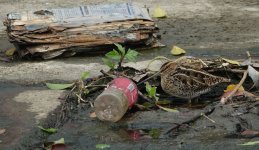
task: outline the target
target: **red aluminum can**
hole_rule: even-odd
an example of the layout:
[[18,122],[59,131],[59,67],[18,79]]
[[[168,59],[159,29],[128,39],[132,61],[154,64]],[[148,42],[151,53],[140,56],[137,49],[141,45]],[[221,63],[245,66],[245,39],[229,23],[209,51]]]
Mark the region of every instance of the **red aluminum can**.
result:
[[108,121],[115,122],[121,119],[128,109],[129,109],[136,103],[138,96],[138,90],[136,85],[134,82],[127,78],[121,77],[115,79],[109,83],[107,88],[97,97],[94,103],[95,111],[96,114],[99,119],[104,121]]

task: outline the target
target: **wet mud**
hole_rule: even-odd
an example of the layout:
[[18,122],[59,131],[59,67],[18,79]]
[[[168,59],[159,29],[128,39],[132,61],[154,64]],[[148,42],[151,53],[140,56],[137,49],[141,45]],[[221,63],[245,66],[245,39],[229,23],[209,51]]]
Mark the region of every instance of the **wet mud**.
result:
[[0,149],[5,149],[13,147],[19,143],[22,138],[31,131],[31,128],[36,125],[34,124],[36,123],[34,118],[35,114],[28,112],[27,109],[29,105],[25,103],[21,103],[14,100],[13,98],[20,93],[27,90],[38,90],[43,89],[42,87],[38,86],[32,87],[34,86],[26,86],[18,85],[10,83],[0,83],[0,127],[4,129],[5,129],[5,133],[1,134],[0,137]]
[[[45,136],[36,128],[31,131],[26,137],[21,140],[18,149],[40,149],[45,141],[55,141],[61,138],[64,138],[67,146],[71,149],[89,150],[94,149],[96,144],[109,144],[112,149],[145,149],[149,150],[168,149],[241,149],[259,149],[258,145],[250,146],[241,146],[240,144],[250,141],[254,141],[259,140],[258,135],[247,135],[241,134],[247,130],[259,131],[259,109],[259,102],[247,99],[246,101],[237,101],[227,105],[222,105],[217,101],[198,108],[188,108],[185,103],[178,104],[179,113],[173,113],[160,110],[141,111],[134,107],[133,109],[128,111],[126,115],[119,121],[115,123],[103,122],[95,118],[91,118],[90,115],[94,110],[87,104],[80,105],[64,103],[53,112],[57,115],[50,115],[44,124],[47,127],[58,127],[58,132],[49,136]],[[62,121],[59,114],[64,113],[64,108],[68,109]],[[100,92],[91,95],[88,99],[94,100]],[[208,118],[200,115],[204,113]]]

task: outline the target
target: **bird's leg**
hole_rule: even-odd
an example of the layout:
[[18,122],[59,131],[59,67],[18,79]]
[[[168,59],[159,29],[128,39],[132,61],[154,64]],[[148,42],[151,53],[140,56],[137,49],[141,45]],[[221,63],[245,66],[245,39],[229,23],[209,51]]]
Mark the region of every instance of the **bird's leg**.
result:
[[192,99],[190,97],[188,100],[188,106],[191,107],[192,103]]
[[198,103],[199,102],[199,98],[195,98],[195,103]]

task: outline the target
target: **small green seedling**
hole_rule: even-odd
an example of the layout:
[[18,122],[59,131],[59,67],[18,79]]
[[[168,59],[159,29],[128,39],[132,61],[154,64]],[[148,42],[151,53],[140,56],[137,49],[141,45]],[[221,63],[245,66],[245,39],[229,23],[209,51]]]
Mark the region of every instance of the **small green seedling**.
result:
[[120,67],[121,69],[122,62],[125,60],[129,62],[135,61],[138,55],[138,52],[134,50],[128,49],[127,51],[122,45],[115,43],[115,45],[117,48],[118,49],[114,49],[106,54],[105,55],[104,59],[103,57],[102,59],[105,65],[107,65],[110,69],[114,70],[117,64],[119,69]]

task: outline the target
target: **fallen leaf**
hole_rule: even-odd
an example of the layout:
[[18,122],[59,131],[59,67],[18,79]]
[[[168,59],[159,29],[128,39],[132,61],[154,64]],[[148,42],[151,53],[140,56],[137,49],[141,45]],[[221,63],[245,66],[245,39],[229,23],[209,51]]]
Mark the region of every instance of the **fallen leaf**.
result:
[[238,65],[239,67],[240,63],[237,61],[236,61],[228,59],[222,57],[221,59],[224,60],[224,61],[234,65]]
[[110,148],[110,145],[106,144],[97,144],[96,147],[96,149],[103,149]]
[[65,144],[65,142],[64,138],[60,138],[59,140],[54,141],[54,145],[57,144]]
[[90,76],[90,72],[83,72],[81,75],[81,80],[85,80]]
[[179,55],[184,54],[187,52],[181,48],[177,47],[178,46],[173,46],[172,51],[171,49],[171,54],[174,55]]
[[49,89],[56,90],[62,90],[73,86],[74,84],[75,83],[67,84],[60,84],[46,83],[46,85]]
[[159,108],[168,112],[178,113],[180,112],[176,109],[166,108],[161,106],[157,104],[157,108],[158,106]]
[[238,144],[240,145],[247,146],[259,144],[259,141],[250,141],[252,142],[247,142],[242,144]]
[[8,56],[13,56],[14,52],[15,54],[16,48],[11,48],[9,49],[6,51],[5,50],[5,55]]
[[45,142],[44,145],[44,149],[49,150],[68,150],[68,148],[66,144],[65,146],[65,142],[64,138],[60,138],[60,139],[53,142]]
[[[233,98],[237,97],[240,96],[238,97],[245,96],[244,93],[244,91],[237,91],[233,96]],[[221,97],[221,98],[225,98],[229,96],[230,95],[232,91],[227,91],[229,92],[224,92],[224,93]]]
[[240,66],[245,66],[252,65],[251,60],[251,58],[249,58],[247,59],[241,63],[240,62]]
[[95,112],[91,112],[93,113],[90,113],[90,118],[96,118],[97,117]]
[[259,100],[259,98],[256,98],[256,100]]
[[160,130],[156,129],[152,129],[149,131],[149,135],[154,139],[158,139],[160,135]]
[[249,65],[248,68],[248,75],[250,76],[254,83],[257,88],[259,88],[259,72],[253,68],[253,67]]
[[[241,98],[245,97],[250,96],[250,95],[246,93],[245,88],[244,90],[243,86],[240,86],[236,93],[234,93],[233,98]],[[222,102],[224,100],[225,100],[224,98],[229,96],[235,88],[236,86],[235,84],[232,84],[228,85],[228,86],[226,90],[224,90],[224,93],[221,97]]]
[[[227,92],[233,91],[236,86],[235,84],[231,84],[229,85],[228,85],[226,90],[224,90],[225,94]],[[245,91],[242,85],[241,87],[239,87],[238,91]]]
[[226,67],[230,64],[228,63],[222,63],[223,68],[224,67]]
[[0,61],[6,62],[10,62],[12,60],[6,56],[0,56]]
[[5,133],[6,129],[0,128],[0,135],[4,133]]
[[157,5],[153,12],[153,17],[158,18],[165,18],[167,15],[166,11],[164,10],[158,5],[158,7]]
[[147,73],[143,73],[145,74],[139,74],[138,76],[138,74],[133,77],[132,79],[137,82],[138,82],[142,79],[147,76]]
[[38,126],[38,128],[45,132],[50,133],[56,133],[57,131],[57,129],[53,128],[45,128],[41,126]]

